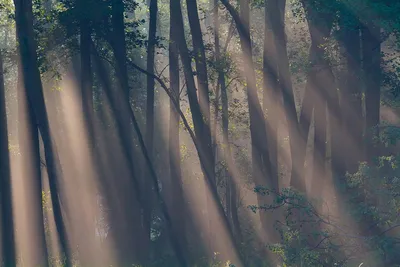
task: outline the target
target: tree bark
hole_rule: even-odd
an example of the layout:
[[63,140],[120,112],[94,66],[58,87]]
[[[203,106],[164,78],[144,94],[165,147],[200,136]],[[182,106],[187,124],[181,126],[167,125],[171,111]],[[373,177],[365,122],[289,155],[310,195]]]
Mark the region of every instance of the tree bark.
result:
[[70,252],[66,230],[64,223],[61,207],[61,199],[59,185],[62,176],[61,167],[56,147],[52,136],[50,130],[49,122],[44,100],[42,84],[38,67],[33,27],[32,0],[14,0],[17,32],[17,36],[23,69],[25,89],[26,94],[34,115],[35,121],[43,140],[45,151],[45,157],[46,161],[54,215],[57,230],[61,246],[62,253],[66,260],[64,264],[68,267],[71,266]]
[[380,28],[375,25],[365,25],[362,29],[362,46],[363,68],[363,75],[365,82],[366,130],[365,128],[366,136],[366,159],[370,162],[377,156],[379,155],[379,144],[377,147],[372,138],[379,136],[379,130],[378,126],[380,122],[380,103],[381,95],[380,97],[381,74],[381,51]]
[[228,233],[229,242],[233,246],[235,254],[238,250],[235,243],[231,227],[221,204],[215,183],[214,162],[208,155],[212,155],[212,147],[208,147],[206,142],[204,140],[204,132],[209,133],[210,131],[209,125],[205,122],[197,97],[197,91],[194,80],[189,53],[185,38],[182,12],[179,0],[171,1],[174,6],[170,7],[176,11],[173,22],[173,28],[177,31],[178,47],[184,71],[188,94],[190,108],[192,115],[196,139],[200,145],[195,147],[198,151],[204,177],[214,205],[216,206],[218,219],[216,220],[222,222],[224,227]]
[[[147,75],[147,96],[146,103],[147,101],[146,110],[146,139],[145,137],[147,151],[148,151],[150,159],[153,159],[154,127],[154,110],[155,88],[155,82],[153,78]],[[147,57],[147,69],[150,73],[154,73],[155,50],[156,40],[157,23],[158,5],[157,0],[150,0],[150,9],[149,30],[148,34]],[[145,229],[151,230],[152,204],[153,192],[151,184],[151,179],[148,178],[148,172],[146,170],[144,180],[144,191],[148,197],[143,210],[143,223],[149,226]],[[144,237],[143,244],[145,250],[148,250],[151,242],[150,237],[150,232],[146,232]]]
[[27,99],[24,89],[23,76],[21,63],[19,59],[18,66],[17,88],[18,108],[18,132],[19,148],[21,155],[21,164],[26,167],[23,169],[31,172],[22,171],[22,175],[26,181],[26,186],[32,193],[27,195],[27,202],[30,206],[29,213],[29,217],[33,222],[30,226],[29,230],[31,251],[26,263],[32,266],[48,266],[48,256],[44,224],[42,200],[42,180],[40,155],[39,136],[34,117],[32,108]]
[[363,124],[361,92],[362,84],[360,79],[361,71],[361,53],[360,30],[360,24],[357,18],[352,15],[348,14],[343,11],[342,17],[350,18],[350,21],[342,19],[339,22],[340,27],[339,32],[339,41],[342,43],[340,49],[346,64],[346,69],[341,86],[341,91],[342,95],[341,100],[343,124],[342,134],[343,136],[342,141],[347,149],[343,151],[343,159],[346,164],[346,170],[350,173],[355,173],[358,169],[359,162],[362,158],[363,152],[362,146],[363,128]]
[[12,196],[11,175],[8,142],[7,117],[6,113],[5,90],[3,64],[3,58],[1,50],[0,53],[0,199],[1,207],[0,205],[1,227],[1,245],[2,251],[0,261],[5,266],[16,267],[16,256],[15,247],[14,230]]
[[170,84],[170,88],[173,99],[170,100],[170,114],[169,137],[169,154],[170,166],[171,192],[172,201],[170,207],[173,232],[181,246],[185,257],[190,258],[186,249],[188,244],[186,235],[187,227],[186,221],[187,211],[187,207],[183,189],[183,184],[181,166],[181,160],[179,130],[179,123],[180,119],[179,114],[173,104],[180,105],[180,98],[179,53],[177,41],[176,31],[173,26],[173,16],[175,16],[175,10],[173,10],[173,4],[170,3],[170,25],[169,62]]

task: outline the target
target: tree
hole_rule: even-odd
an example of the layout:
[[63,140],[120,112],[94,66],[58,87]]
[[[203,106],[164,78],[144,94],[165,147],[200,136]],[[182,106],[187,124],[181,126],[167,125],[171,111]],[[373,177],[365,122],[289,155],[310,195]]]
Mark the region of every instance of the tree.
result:
[[0,123],[1,127],[0,132],[0,158],[0,173],[1,171],[0,180],[1,226],[1,243],[2,253],[0,254],[2,257],[2,264],[12,267],[17,265],[16,264],[15,242],[14,237],[13,212],[11,179],[9,155],[8,142],[7,120],[6,111],[5,93],[4,80],[3,59],[2,51],[0,51]]
[[[155,86],[155,82],[153,78],[147,75],[147,94],[146,117],[146,147],[150,157],[150,159],[153,159],[154,127],[154,104]],[[155,47],[157,39],[156,38],[157,25],[158,5],[157,0],[150,0],[150,6],[149,29],[147,48],[147,69],[150,73],[154,73],[155,55]],[[144,223],[150,225],[146,228],[150,230],[152,217],[152,193],[151,180],[144,176],[144,190],[149,196],[147,199],[147,205],[143,208]],[[150,235],[151,235],[150,231],[146,235],[144,241],[144,246],[150,246]]]
[[27,96],[28,102],[32,105],[33,117],[38,128],[44,144],[47,167],[54,215],[55,220],[62,251],[66,259],[65,266],[71,266],[68,242],[61,207],[59,184],[61,173],[61,169],[57,150],[50,132],[49,122],[45,105],[41,80],[37,62],[36,49],[34,38],[32,10],[32,1],[26,0],[14,0],[17,34],[22,65],[25,88],[25,92]]

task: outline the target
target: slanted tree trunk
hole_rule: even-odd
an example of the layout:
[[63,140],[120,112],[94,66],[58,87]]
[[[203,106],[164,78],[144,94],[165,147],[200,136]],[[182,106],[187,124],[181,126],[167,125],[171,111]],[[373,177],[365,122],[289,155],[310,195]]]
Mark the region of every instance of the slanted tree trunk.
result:
[[[222,0],[221,1],[228,11],[234,20],[239,33],[244,65],[243,68],[247,86],[247,93],[250,122],[250,129],[252,149],[252,175],[256,186],[265,186],[272,190],[277,191],[279,186],[277,180],[273,180],[272,171],[268,146],[269,140],[267,137],[267,132],[270,132],[269,125],[265,123],[264,115],[258,98],[256,86],[256,78],[252,58],[252,50],[250,33],[249,28],[249,4],[248,0],[240,0],[240,15],[229,2],[230,1]],[[265,233],[269,232],[269,223],[266,219],[265,214],[260,214],[264,231]],[[259,205],[264,205],[266,200],[261,194],[257,194],[258,202]]]
[[[202,139],[202,146],[207,158],[214,164],[215,161],[210,128],[210,104],[208,80],[206,59],[205,50],[197,6],[197,0],[187,0],[186,3],[190,28],[192,36],[193,52],[196,66],[197,80],[197,98],[202,116],[202,120],[204,125],[201,136],[198,137]],[[208,218],[207,240],[209,241],[209,247],[213,249],[213,245],[215,236],[213,232],[213,215],[211,211],[212,202],[207,196],[206,200],[207,204],[207,211],[206,215]],[[213,173],[215,169],[213,165],[212,169]],[[212,175],[215,180],[215,174]]]
[[214,162],[208,155],[210,155],[207,149],[211,148],[211,155],[212,153],[212,147],[208,147],[204,140],[204,132],[209,133],[210,131],[209,125],[205,122],[197,97],[197,91],[194,80],[189,53],[185,38],[183,20],[181,6],[179,0],[171,2],[172,8],[176,11],[173,22],[173,28],[177,31],[178,47],[184,71],[188,94],[190,108],[194,125],[195,138],[199,145],[197,147],[202,169],[211,198],[216,210],[216,221],[221,222],[229,240],[228,245],[232,245],[233,252],[237,254],[238,250],[234,241],[232,230],[221,203],[219,197],[215,183]]
[[3,62],[2,53],[0,50],[0,205],[1,227],[0,231],[1,237],[1,249],[2,247],[0,262],[5,266],[16,267],[16,256],[15,247],[14,230],[12,197],[11,176],[8,142],[7,117],[6,114],[5,89],[4,79]]

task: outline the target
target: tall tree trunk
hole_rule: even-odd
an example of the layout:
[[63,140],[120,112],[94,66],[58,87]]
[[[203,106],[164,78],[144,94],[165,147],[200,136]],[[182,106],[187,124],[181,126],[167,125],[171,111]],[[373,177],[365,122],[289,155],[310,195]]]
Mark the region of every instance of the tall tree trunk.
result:
[[[221,96],[222,112],[223,149],[224,160],[227,162],[226,171],[226,190],[227,216],[231,223],[235,237],[238,243],[241,243],[241,229],[238,214],[238,186],[239,178],[233,169],[232,169],[235,165],[229,140],[229,124],[228,95],[224,69],[219,63],[222,59],[221,54],[220,37],[219,32],[220,28],[219,9],[219,0],[214,0],[214,31],[215,53],[215,58],[218,68],[218,80],[217,87],[219,87]],[[226,42],[230,41],[228,37]]]
[[[234,252],[237,255],[238,250],[234,241],[232,230],[221,203],[219,197],[215,183],[214,162],[208,155],[212,155],[212,148],[207,146],[204,141],[204,132],[209,133],[210,131],[209,125],[205,122],[197,97],[196,88],[193,75],[189,53],[185,38],[183,20],[181,6],[179,0],[171,1],[171,8],[176,11],[172,25],[177,32],[177,39],[178,47],[184,71],[188,94],[190,108],[194,125],[195,135],[196,135],[195,139],[200,145],[195,147],[197,148],[204,177],[214,205],[216,206],[216,214],[219,218],[215,221],[220,221],[227,232],[229,240],[229,245],[233,245]],[[211,154],[208,152],[209,148],[211,148]]]
[[[270,125],[265,123],[263,112],[258,98],[256,86],[256,77],[252,60],[252,51],[249,20],[249,4],[248,0],[240,0],[240,15],[229,2],[225,0],[221,0],[234,20],[239,33],[244,65],[243,67],[247,85],[247,93],[250,121],[250,128],[252,151],[252,158],[253,178],[256,186],[265,186],[271,190],[275,191],[279,190],[278,181],[273,179],[271,167],[270,156],[268,149],[269,140],[267,137],[267,132],[270,132]],[[269,232],[268,222],[263,219],[265,214],[260,214],[263,224],[264,231]],[[258,201],[259,205],[265,205],[265,199],[261,194],[257,194]]]
[[[279,191],[278,160],[278,141],[277,136],[279,117],[281,113],[281,106],[282,96],[279,90],[278,77],[278,71],[277,52],[275,44],[276,43],[273,26],[275,20],[279,19],[279,15],[278,0],[266,0],[264,3],[264,39],[263,62],[263,107],[266,118],[268,141],[268,151],[270,156],[271,166],[270,180],[273,186],[271,189]],[[279,242],[278,232],[275,230],[274,225],[276,219],[278,219],[278,214],[276,210],[273,214],[268,212],[261,212],[259,213],[264,233],[265,243],[271,244]],[[276,262],[278,257],[267,249],[266,250],[269,260]],[[272,203],[274,199],[270,196],[264,197],[264,203]]]
[[[152,76],[147,76],[147,83],[146,128],[146,147],[149,154],[149,158],[153,160],[154,127],[154,110],[155,88],[155,82]],[[156,38],[157,25],[158,5],[157,0],[150,0],[150,14],[148,38],[147,55],[147,69],[150,73],[154,73],[155,50]],[[144,180],[144,191],[148,197],[145,205],[143,209],[143,223],[149,225],[146,229],[150,230],[152,213],[152,199],[153,195],[152,191],[151,180],[148,176],[148,172],[146,170]],[[148,250],[150,245],[150,232],[146,232],[144,237],[143,244],[145,250]]]
[[[330,75],[331,71],[329,63],[326,58],[323,46],[330,34],[333,24],[333,15],[327,10],[322,9],[319,13],[315,12],[316,8],[311,5],[316,4],[307,0],[303,0],[302,3],[307,15],[307,20],[311,37],[310,58],[311,68],[307,76],[307,85],[305,97],[310,98],[303,100],[303,105],[309,105],[301,108],[312,111],[309,106],[312,106],[314,110],[314,140],[313,165],[311,191],[311,195],[315,197],[321,197],[323,181],[321,180],[326,174],[325,168],[326,162],[326,148],[327,108],[328,90],[334,90],[335,86],[333,76]],[[300,116],[300,127],[303,127],[302,117],[303,111]],[[310,120],[312,115],[309,111],[308,115]]]
[[[197,136],[202,139],[202,147],[203,147],[207,158],[211,161],[214,166],[215,161],[210,128],[210,104],[208,80],[206,60],[205,50],[197,6],[197,0],[186,0],[187,10],[190,28],[192,36],[193,51],[196,67],[198,91],[197,90],[197,95],[203,122],[202,123],[204,124],[201,135]],[[213,215],[211,212],[212,202],[207,196],[206,200],[207,204],[207,210],[206,217],[208,217],[208,224],[207,239],[209,242],[209,247],[213,249],[213,245],[215,236],[213,232]],[[212,172],[216,169],[212,165]],[[215,178],[215,174],[213,174],[214,180]]]
[[346,63],[346,71],[344,75],[344,82],[341,89],[342,92],[341,103],[343,115],[343,137],[342,141],[346,149],[343,153],[343,158],[346,163],[346,170],[351,173],[357,172],[359,162],[362,158],[362,143],[363,127],[361,91],[361,82],[360,78],[361,72],[361,53],[360,30],[360,24],[357,18],[344,12],[343,16],[350,17],[350,21],[343,19],[340,20],[339,40],[341,43],[342,54]]
[[19,148],[21,155],[21,165],[25,166],[24,170],[29,170],[29,174],[23,171],[22,175],[26,185],[32,193],[27,195],[27,202],[30,206],[28,217],[34,222],[30,224],[29,233],[30,246],[31,252],[28,259],[24,262],[32,266],[48,266],[48,256],[44,224],[42,200],[42,183],[41,166],[39,140],[39,136],[34,117],[32,108],[28,101],[24,89],[22,67],[19,59],[18,66],[17,88],[18,108],[18,132]]
[[36,47],[34,36],[33,25],[32,0],[14,0],[17,32],[17,36],[23,69],[25,89],[26,94],[33,111],[36,123],[42,137],[45,149],[45,157],[46,161],[54,215],[57,230],[61,246],[62,254],[66,257],[65,265],[68,267],[72,265],[71,262],[69,246],[61,208],[61,203],[59,185],[60,179],[62,175],[61,171],[61,167],[57,150],[53,139],[50,132],[50,127],[43,94],[43,89],[37,62]]
[[[119,218],[115,220],[116,225],[111,224],[115,232],[113,232],[117,248],[117,253],[118,260],[121,265],[134,263],[148,258],[148,255],[139,255],[143,252],[139,246],[142,237],[141,228],[141,209],[143,205],[144,198],[140,186],[139,180],[135,174],[135,170],[136,166],[133,153],[133,132],[130,128],[131,123],[129,114],[128,114],[130,106],[125,94],[126,90],[122,88],[118,91],[113,92],[110,79],[107,71],[102,61],[100,59],[92,43],[92,50],[94,54],[94,62],[96,66],[99,79],[103,87],[106,97],[110,104],[112,115],[116,121],[116,130],[120,143],[123,155],[125,159],[128,168],[126,177],[119,177],[118,186],[118,193],[122,203],[126,203],[124,214],[117,213]],[[149,225],[143,225],[144,228]],[[147,232],[149,230],[143,229]],[[113,207],[116,209],[119,207]]]
[[[159,203],[162,214],[166,222],[168,233],[170,233],[170,240],[171,242],[180,266],[187,266],[185,257],[182,253],[182,249],[177,241],[176,237],[173,235],[171,219],[165,202],[164,201],[159,189],[158,178],[152,163],[147,152],[143,136],[141,133],[135,114],[133,112],[132,108],[127,101],[121,101],[121,94],[112,94],[111,89],[110,82],[107,76],[107,72],[105,70],[103,62],[101,60],[96,50],[95,55],[96,63],[98,67],[100,75],[105,83],[105,87],[107,96],[110,99],[114,114],[116,114],[117,118],[119,131],[124,132],[122,131],[124,125],[129,125],[133,124],[134,129],[137,135],[141,151],[145,159],[146,164],[149,169],[153,188],[155,188],[156,197]],[[138,180],[133,177],[135,196],[139,203],[144,200],[140,189]],[[128,153],[132,144],[128,144],[124,149],[124,153],[127,158],[131,159]],[[121,114],[127,114],[129,122],[125,122],[126,116],[122,116],[124,120],[121,120]],[[120,134],[123,140],[129,139],[125,131],[124,135]],[[95,47],[93,43],[91,47]]]
[[181,246],[185,257],[190,259],[190,256],[185,248],[187,248],[187,239],[186,235],[187,227],[186,219],[187,213],[187,207],[183,189],[183,183],[181,167],[181,160],[179,132],[179,114],[174,106],[174,101],[179,108],[180,102],[180,94],[179,55],[176,32],[172,23],[175,10],[173,10],[173,4],[170,3],[170,28],[169,59],[170,88],[173,99],[170,100],[170,114],[169,137],[169,152],[170,168],[171,190],[171,208],[170,206],[173,232]]
[[363,67],[363,71],[365,82],[365,95],[366,117],[366,130],[365,130],[367,138],[366,151],[366,159],[371,162],[373,158],[379,155],[379,146],[377,147],[374,143],[373,138],[379,136],[378,126],[380,122],[380,96],[381,74],[381,51],[380,28],[375,25],[365,25],[362,29],[362,45]]
[[266,115],[267,122],[270,125],[268,135],[269,136],[268,149],[270,154],[271,168],[271,179],[278,182],[278,154],[277,137],[278,123],[281,118],[278,118],[281,106],[281,93],[279,92],[278,79],[278,67],[277,62],[275,42],[274,43],[275,38],[272,26],[272,20],[276,19],[274,16],[279,13],[277,0],[266,0],[265,3],[264,13],[265,19],[264,40],[263,63],[263,108]]
[[[81,66],[80,70],[81,76],[82,103],[84,115],[86,119],[86,123],[89,123],[88,118],[94,118],[93,87],[93,83],[91,61],[91,48],[90,50],[91,42],[91,34],[90,21],[84,15],[80,22],[80,52]],[[83,9],[85,7],[80,7]]]
[[124,91],[126,97],[129,102],[130,98],[130,94],[128,82],[129,80],[126,64],[127,51],[126,50],[125,30],[124,15],[124,4],[122,0],[112,0],[112,27],[113,29],[112,38],[109,39],[111,45],[113,49],[114,55],[116,59],[116,64],[118,79]]
[[207,127],[204,127],[202,136],[207,156],[212,157],[209,159],[214,162],[213,158],[211,138],[211,134],[209,130],[210,126],[210,105],[209,90],[207,74],[207,68],[205,50],[202,34],[198,12],[197,7],[197,0],[186,0],[189,22],[192,35],[193,51],[195,57],[197,78],[198,84],[198,100],[203,117],[204,123]]
[[[112,33],[108,41],[112,48],[116,64],[116,75],[118,79],[118,83],[123,94],[122,104],[118,104],[114,103],[115,112],[119,126],[118,126],[122,142],[125,143],[124,153],[127,158],[134,189],[136,195],[141,191],[139,186],[140,186],[135,176],[138,172],[139,164],[135,164],[134,152],[135,146],[133,143],[133,132],[130,127],[127,126],[131,124],[129,114],[128,115],[130,104],[130,92],[128,72],[126,63],[127,55],[125,35],[124,10],[124,4],[122,0],[112,0]],[[135,243],[136,249],[136,256],[140,258],[141,261],[145,261],[149,257],[149,253],[145,246],[141,246],[139,240],[147,239],[147,234],[150,230],[148,224],[142,224],[143,228],[141,232],[138,224],[137,211],[134,211],[135,215],[130,219],[134,220],[134,231],[136,236],[135,240],[128,241]],[[140,207],[144,209],[147,198],[145,194],[139,194],[141,199],[136,196],[137,203],[143,205]],[[121,256],[129,258],[132,253],[132,251],[127,251]],[[110,87],[111,83],[109,81],[106,87]],[[131,198],[128,195],[126,197]],[[127,246],[125,249],[129,249]]]
[[0,205],[1,227],[1,245],[2,251],[0,261],[4,266],[16,267],[16,256],[15,247],[14,230],[12,197],[11,176],[8,142],[7,117],[6,114],[5,89],[4,79],[3,62],[2,53],[0,50],[0,151],[0,199],[1,207]]

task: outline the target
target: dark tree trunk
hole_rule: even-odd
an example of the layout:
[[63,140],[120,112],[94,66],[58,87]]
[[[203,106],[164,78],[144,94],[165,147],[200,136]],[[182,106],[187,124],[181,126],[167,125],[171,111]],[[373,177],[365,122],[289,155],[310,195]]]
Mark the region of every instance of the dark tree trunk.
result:
[[[177,39],[178,47],[184,71],[188,94],[190,108],[191,110],[195,133],[196,137],[195,138],[199,145],[197,147],[200,161],[205,180],[213,202],[213,206],[216,205],[216,214],[219,218],[216,220],[222,222],[223,226],[228,233],[229,245],[233,245],[236,253],[238,251],[236,246],[231,228],[221,203],[219,197],[215,183],[214,162],[208,155],[212,155],[212,147],[207,146],[204,140],[204,132],[209,133],[210,131],[209,125],[205,122],[197,97],[197,90],[195,85],[189,52],[185,39],[182,12],[179,0],[171,1],[171,8],[177,11],[172,24],[177,33]],[[207,151],[211,149],[211,154]]]
[[[117,248],[117,253],[118,260],[120,265],[131,264],[148,257],[148,255],[139,255],[142,251],[139,245],[142,237],[141,228],[141,209],[143,206],[143,195],[141,192],[139,181],[135,173],[135,169],[136,165],[134,159],[132,147],[134,147],[133,140],[133,133],[130,128],[131,123],[128,109],[130,106],[126,98],[125,92],[124,88],[113,92],[110,79],[107,71],[103,63],[97,54],[93,45],[92,50],[94,54],[94,61],[98,75],[106,96],[110,104],[112,115],[116,122],[116,130],[122,150],[128,168],[127,173],[120,177],[117,183],[118,187],[118,192],[121,203],[126,203],[124,214],[117,213],[118,218],[113,218],[111,225]],[[113,206],[112,208],[117,209],[122,207]],[[143,228],[148,227],[145,224]]]
[[[226,179],[226,190],[227,216],[231,223],[232,228],[237,242],[240,243],[242,239],[241,234],[241,229],[238,214],[238,194],[237,189],[238,185],[236,184],[240,179],[235,171],[234,167],[235,165],[229,141],[229,124],[228,95],[224,69],[218,64],[222,61],[221,52],[219,30],[220,26],[219,11],[219,0],[214,0],[214,31],[215,53],[215,58],[218,68],[218,82],[217,87],[219,87],[221,97],[222,113],[223,149],[224,160],[227,162]],[[228,37],[226,42],[230,41]]]
[[[267,132],[270,132],[269,125],[265,123],[264,115],[257,95],[256,82],[256,77],[252,60],[252,50],[250,33],[249,28],[249,4],[248,0],[244,0],[240,1],[240,15],[229,2],[225,0],[221,0],[234,20],[239,33],[240,40],[243,56],[244,67],[243,67],[247,85],[247,93],[250,121],[250,129],[252,149],[252,155],[253,179],[257,187],[258,186],[265,186],[272,190],[276,191],[280,190],[276,180],[273,179],[271,167],[270,156],[268,149],[269,140],[267,137]],[[270,232],[269,229],[265,214],[260,214],[263,226],[265,232]],[[257,195],[259,205],[264,205],[266,201],[264,197],[260,194]],[[271,69],[269,65],[269,72]]]
[[346,13],[342,16],[351,17],[351,21],[345,20],[344,19],[340,20],[339,39],[341,43],[341,50],[346,66],[346,70],[343,77],[343,82],[341,90],[342,96],[341,101],[343,124],[342,134],[343,136],[342,140],[346,149],[342,151],[343,153],[343,159],[346,164],[346,169],[349,173],[353,173],[357,171],[359,162],[362,158],[362,143],[363,127],[361,91],[362,85],[360,77],[361,73],[361,53],[360,30],[360,25],[357,18],[356,18]]
[[[149,169],[150,175],[152,182],[152,186],[155,190],[157,201],[159,202],[161,211],[166,223],[171,242],[180,266],[187,266],[186,261],[179,243],[178,243],[176,238],[173,234],[171,219],[165,202],[164,201],[159,189],[158,178],[152,163],[147,152],[146,146],[137,121],[131,107],[127,101],[122,101],[120,93],[113,94],[111,91],[110,81],[105,70],[104,65],[96,51],[95,52],[96,63],[98,67],[99,74],[105,84],[106,93],[111,103],[113,111],[117,118],[119,131],[120,131],[122,140],[129,140],[128,135],[123,131],[124,125],[129,125],[133,124],[134,129],[137,135],[141,151],[145,159],[146,164]],[[136,199],[139,203],[144,200],[140,189],[138,180],[132,175],[134,186]],[[131,159],[128,153],[131,150],[128,148],[133,146],[130,144],[124,147],[124,153],[127,158]],[[122,120],[121,114],[127,115],[130,122],[126,121],[127,117],[124,115]],[[147,255],[144,255],[145,258]]]
[[[214,172],[214,163],[215,161],[210,128],[210,103],[207,70],[205,50],[197,6],[197,0],[186,0],[189,23],[192,37],[193,51],[196,66],[197,80],[198,89],[197,94],[200,111],[202,115],[202,124],[204,124],[201,135],[197,136],[202,139],[201,143],[207,158],[211,161],[213,165],[211,170]],[[212,206],[212,202],[207,196],[206,200],[207,204],[207,211],[206,216],[208,220],[207,238],[209,242],[209,247],[213,249],[213,245],[215,236],[213,232],[213,215],[211,211]],[[215,178],[215,174],[213,174],[214,180]]]
[[[266,127],[268,138],[268,151],[270,156],[271,166],[270,188],[279,192],[278,161],[278,142],[277,135],[279,120],[280,122],[282,96],[279,90],[278,77],[278,67],[275,32],[273,28],[274,24],[279,18],[279,9],[278,5],[279,1],[275,0],[266,0],[264,3],[264,39],[263,62],[263,110],[266,117],[266,124],[270,127]],[[263,228],[264,242],[271,244],[279,242],[278,232],[274,228],[274,224],[279,215],[276,210],[273,214],[268,212],[260,212],[259,214]],[[276,262],[278,257],[266,249],[266,254],[270,261]],[[263,198],[263,203],[272,203],[273,199],[271,195]]]
[[271,168],[271,180],[275,181],[276,185],[278,185],[278,154],[277,137],[278,123],[280,119],[279,116],[282,107],[280,106],[282,96],[279,90],[278,81],[278,67],[277,62],[274,32],[272,28],[272,20],[276,19],[274,16],[279,13],[277,0],[266,0],[264,9],[265,15],[264,43],[263,60],[263,107],[266,118],[270,126],[268,134],[268,149],[270,154]]
[[205,149],[208,157],[214,162],[213,158],[212,147],[211,139],[212,139],[210,131],[206,129],[210,129],[210,107],[209,90],[207,74],[207,68],[205,50],[200,23],[197,7],[197,0],[187,0],[187,9],[190,27],[192,35],[193,51],[195,57],[196,67],[198,86],[198,100],[203,117],[204,123],[207,127],[204,127],[202,137]]
[[170,114],[169,137],[169,152],[170,168],[171,190],[171,197],[172,199],[170,208],[173,234],[177,239],[183,251],[184,257],[189,258],[188,251],[184,248],[187,248],[187,239],[186,235],[187,227],[186,218],[187,214],[187,208],[186,201],[183,190],[183,184],[181,168],[181,160],[179,132],[179,123],[180,119],[179,114],[174,106],[174,101],[179,108],[180,102],[180,97],[179,54],[177,42],[176,31],[173,26],[172,20],[175,15],[175,11],[173,8],[173,4],[170,3],[170,32],[169,57],[170,89],[173,97],[170,101]]
[[[153,160],[154,126],[154,110],[155,88],[155,82],[153,77],[147,75],[147,89],[146,122],[146,139],[145,137],[147,151],[148,151],[150,159]],[[157,25],[158,5],[157,0],[150,0],[150,14],[148,38],[147,55],[147,72],[154,73],[155,50]],[[151,183],[151,179],[149,179],[148,171],[146,171],[144,179],[144,187],[143,189],[147,196],[147,200],[143,209],[143,223],[148,225],[146,229],[150,230],[152,213],[152,198],[153,196]],[[149,250],[150,242],[150,232],[146,232],[144,237],[143,244],[145,250]]]
[[362,41],[363,71],[363,75],[365,82],[366,129],[366,158],[370,163],[373,158],[379,155],[379,146],[377,147],[374,143],[373,138],[379,136],[379,130],[378,126],[380,122],[380,104],[381,66],[381,47],[380,28],[374,25],[365,25],[362,30]]
[[81,66],[80,70],[81,76],[82,103],[83,110],[86,123],[89,123],[89,118],[94,118],[93,87],[93,83],[91,61],[91,48],[90,50],[91,42],[91,33],[90,22],[86,17],[81,18],[80,25],[80,52]]
[[32,108],[27,99],[24,89],[23,76],[21,63],[19,60],[18,65],[17,89],[18,107],[18,132],[19,148],[21,155],[21,160],[22,166],[26,166],[25,170],[29,170],[30,172],[23,171],[22,174],[27,186],[32,193],[27,195],[27,202],[30,206],[29,218],[31,218],[32,222],[29,229],[30,240],[32,240],[30,244],[32,252],[29,256],[29,260],[28,264],[32,266],[48,266],[48,257],[44,224],[42,200],[42,180],[40,155],[39,136],[34,117]]
[[71,262],[69,246],[61,208],[61,203],[59,185],[60,179],[62,175],[61,171],[61,167],[57,150],[52,135],[51,137],[49,122],[44,100],[42,84],[38,67],[33,27],[32,0],[14,0],[17,32],[17,36],[23,69],[25,90],[29,103],[32,107],[34,118],[43,140],[45,151],[45,157],[46,161],[54,215],[57,230],[61,246],[62,253],[66,259],[65,265],[68,267],[72,265]]
[[1,230],[1,248],[2,248],[0,261],[4,266],[15,267],[16,265],[16,257],[15,246],[14,231],[13,212],[12,197],[11,176],[8,143],[7,117],[6,113],[5,90],[3,64],[2,52],[0,50],[0,151],[0,202]]
[[[333,24],[333,15],[327,10],[321,10],[320,13],[316,13],[311,1],[303,1],[302,3],[306,11],[308,24],[312,43],[310,49],[310,58],[311,68],[308,73],[305,97],[310,98],[304,100],[302,109],[313,110],[308,106],[313,106],[314,112],[314,139],[313,162],[311,193],[312,197],[320,197],[322,192],[323,184],[322,178],[326,177],[326,172],[325,168],[326,162],[326,145],[327,111],[327,101],[329,93],[327,89],[333,90],[335,86],[333,76],[330,75],[331,71],[329,63],[326,58],[323,46],[330,34]],[[302,114],[301,112],[300,123],[300,127],[302,127]],[[311,111],[307,115],[311,120]]]
[[[116,64],[116,74],[122,95],[118,92],[112,93],[108,91],[111,90],[111,81],[107,82],[103,79],[103,83],[106,82],[105,88],[108,93],[108,97],[113,103],[114,114],[116,117],[120,135],[123,146],[124,153],[128,163],[132,185],[135,193],[134,199],[128,193],[125,197],[131,201],[138,201],[134,204],[143,206],[135,206],[143,209],[147,200],[146,194],[141,194],[140,184],[135,176],[139,173],[138,170],[139,167],[134,157],[135,146],[133,143],[133,132],[130,126],[131,122],[129,114],[130,100],[130,92],[128,72],[126,62],[127,58],[125,34],[124,11],[124,4],[122,0],[112,0],[112,33],[108,41],[112,48]],[[127,242],[135,246],[135,253],[132,253],[132,248],[127,244],[124,248],[125,252],[121,251],[121,257],[131,261],[133,260],[133,254],[137,254],[134,256],[141,261],[146,261],[150,256],[150,251],[146,250],[146,246],[138,245],[147,238],[146,233],[149,233],[148,224],[142,224],[142,229],[140,229],[140,214],[139,210],[134,209],[129,216],[134,225],[127,225],[127,227],[133,227],[132,231],[136,234]],[[121,231],[121,238],[126,239]],[[107,73],[104,70],[104,75]]]
[[128,83],[129,79],[126,64],[127,51],[126,50],[125,30],[124,15],[124,5],[123,0],[112,0],[112,26],[113,30],[112,34],[112,38],[109,39],[111,45],[113,49],[114,55],[116,59],[117,76],[123,90],[124,90],[125,96],[128,101],[130,100],[130,92]]

